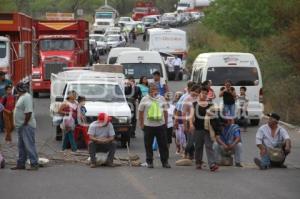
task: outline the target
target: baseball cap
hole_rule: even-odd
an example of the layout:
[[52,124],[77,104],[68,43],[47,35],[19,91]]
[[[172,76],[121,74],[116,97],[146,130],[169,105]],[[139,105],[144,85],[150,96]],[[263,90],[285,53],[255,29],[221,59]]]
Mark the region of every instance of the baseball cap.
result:
[[276,113],[270,113],[266,115],[278,121],[280,120],[280,116]]
[[110,122],[111,121],[111,117],[110,117],[105,113],[99,113],[98,116],[98,121],[101,122]]

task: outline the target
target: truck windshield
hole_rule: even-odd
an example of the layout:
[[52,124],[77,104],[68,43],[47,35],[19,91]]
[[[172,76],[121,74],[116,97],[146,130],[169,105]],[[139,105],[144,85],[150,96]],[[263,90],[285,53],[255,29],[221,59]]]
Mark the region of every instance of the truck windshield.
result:
[[6,56],[6,42],[2,41],[0,41],[0,58],[5,58]]
[[75,44],[74,40],[68,39],[45,39],[40,41],[40,47],[42,51],[51,51],[55,50],[59,51],[74,50],[75,46]]
[[134,79],[140,79],[141,76],[145,76],[149,79],[153,77],[152,76],[153,72],[158,71],[162,74],[162,71],[161,64],[157,63],[123,63],[124,71],[125,76],[129,76],[129,75],[134,77]]
[[155,23],[156,21],[156,19],[154,18],[149,18],[151,17],[147,18],[144,18],[143,20],[144,22]]
[[124,94],[119,85],[99,84],[71,84],[69,88],[69,90],[73,90],[77,92],[79,96],[84,96],[86,97],[86,101],[113,102],[125,102]]
[[186,3],[180,3],[179,2],[178,7],[190,7],[190,4]]
[[213,86],[223,86],[226,80],[231,80],[234,87],[235,86],[255,86],[257,81],[259,80],[258,72],[257,68],[253,67],[231,67],[225,66],[227,67],[209,67],[207,73],[207,80],[211,80]]
[[97,13],[96,14],[96,19],[112,19],[113,17],[113,13],[111,12],[99,12]]

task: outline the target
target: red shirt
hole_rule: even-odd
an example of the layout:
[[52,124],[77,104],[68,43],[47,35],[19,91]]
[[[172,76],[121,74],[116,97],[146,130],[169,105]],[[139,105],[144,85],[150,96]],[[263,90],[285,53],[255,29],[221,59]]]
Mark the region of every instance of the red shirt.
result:
[[13,111],[15,107],[16,101],[16,97],[13,95],[7,95],[2,98],[2,103],[5,108],[6,109],[10,111]]

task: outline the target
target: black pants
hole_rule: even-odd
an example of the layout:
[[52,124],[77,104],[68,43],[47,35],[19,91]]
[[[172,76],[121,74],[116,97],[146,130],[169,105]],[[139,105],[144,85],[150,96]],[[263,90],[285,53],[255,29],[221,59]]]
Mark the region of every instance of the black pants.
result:
[[116,149],[116,143],[114,142],[109,143],[105,144],[99,144],[95,142],[90,142],[89,147],[88,147],[91,160],[91,163],[95,164],[96,162],[96,154],[97,152],[101,152],[105,153],[109,152],[107,158],[107,163],[113,163],[114,156]]
[[159,149],[160,157],[162,164],[168,163],[169,153],[169,151],[167,145],[166,127],[164,124],[163,126],[153,127],[145,126],[143,130],[144,130],[144,141],[146,153],[146,161],[148,164],[152,164],[153,162],[153,151],[152,146],[154,139],[154,137],[156,137]]
[[189,132],[185,132],[186,137],[187,141],[187,144],[185,150],[185,155],[190,155],[188,156],[192,159],[194,158],[195,148],[195,141],[194,134],[193,134]]
[[174,66],[175,78],[175,80],[179,80],[180,66]]

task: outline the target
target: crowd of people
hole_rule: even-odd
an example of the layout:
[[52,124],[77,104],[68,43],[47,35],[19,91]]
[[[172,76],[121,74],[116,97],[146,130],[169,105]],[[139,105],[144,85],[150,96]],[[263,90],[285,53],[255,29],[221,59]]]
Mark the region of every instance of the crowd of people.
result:
[[[242,168],[243,148],[241,125],[246,132],[248,97],[247,99],[246,87],[240,87],[240,94],[236,92],[230,80],[226,81],[220,91],[219,97],[222,97],[224,106],[220,109],[212,103],[217,96],[211,87],[212,81],[207,81],[200,83],[188,82],[186,87],[183,91],[179,91],[173,96],[168,87],[167,82],[162,79],[159,72],[155,71],[151,81],[144,76],[140,77],[140,81],[136,84],[133,77],[128,77],[124,92],[133,114],[131,135],[134,139],[137,121],[144,134],[144,142],[147,167],[153,169],[153,143],[157,142],[161,163],[164,168],[171,168],[169,161],[169,149],[174,137],[177,155],[184,159],[195,160],[196,169],[203,169],[203,150],[205,146],[208,167],[212,172],[217,171],[220,165],[233,165],[232,155],[234,159],[234,166]],[[2,111],[0,125],[4,127],[6,141],[11,143],[11,133],[15,127],[18,137],[18,144],[19,156],[16,166],[11,169],[17,170],[25,169],[25,162],[29,157],[31,170],[38,170],[38,157],[35,145],[35,136],[36,122],[33,109],[33,101],[25,84],[19,83],[15,88],[17,92],[16,96],[12,94],[12,85],[0,74],[0,85],[5,84],[1,99]],[[275,166],[285,168],[284,162],[291,149],[291,140],[286,130],[279,125],[280,116],[273,112],[269,117],[268,123],[260,127],[256,134],[256,144],[259,150],[261,158],[255,158],[254,163],[262,170]],[[111,117],[105,113],[99,113],[97,120],[88,125],[87,133],[89,137],[88,149],[92,168],[96,168],[96,152],[102,152],[108,153],[105,165],[112,166],[116,147],[115,134]],[[58,112],[61,117],[59,123],[63,133],[62,151],[68,148],[75,152],[78,147],[75,140],[74,131],[78,124],[87,124],[86,118],[85,97],[79,95],[74,91],[69,91],[66,99],[59,108]],[[236,117],[237,109],[240,114]]]

